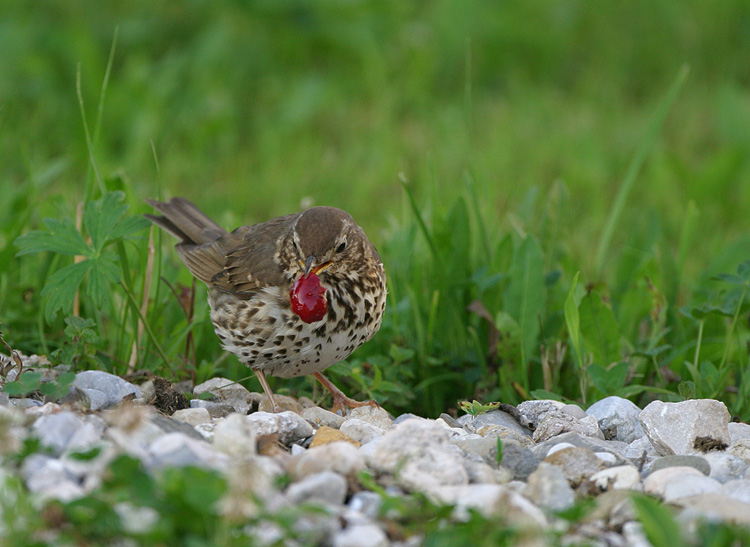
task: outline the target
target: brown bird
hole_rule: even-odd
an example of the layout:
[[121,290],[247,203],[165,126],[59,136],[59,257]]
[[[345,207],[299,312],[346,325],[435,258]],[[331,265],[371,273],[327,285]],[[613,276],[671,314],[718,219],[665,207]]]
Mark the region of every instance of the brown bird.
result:
[[375,334],[380,327],[386,303],[385,271],[377,250],[347,212],[331,207],[314,207],[302,212],[275,218],[263,223],[239,227],[229,234],[187,199],[176,197],[165,203],[152,200],[146,201],[164,216],[144,215],[179,239],[176,249],[181,259],[193,275],[207,285],[211,320],[224,348],[255,372],[275,411],[279,411],[265,374],[287,378],[312,374],[332,393],[335,410],[375,403],[370,401],[364,403],[348,398],[319,372],[346,357]]

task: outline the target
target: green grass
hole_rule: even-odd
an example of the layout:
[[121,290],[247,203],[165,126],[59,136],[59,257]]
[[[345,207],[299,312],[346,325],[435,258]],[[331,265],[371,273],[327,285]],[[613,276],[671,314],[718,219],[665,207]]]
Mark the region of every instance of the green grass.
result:
[[[172,379],[248,378],[248,371],[222,353],[208,321],[204,286],[195,286],[165,237],[155,232],[155,259],[149,264],[149,230],[129,232],[94,219],[114,222],[112,191],[122,191],[127,218],[146,212],[145,197],[185,195],[228,228],[298,210],[303,202],[347,208],[371,236],[386,263],[390,295],[381,333],[329,373],[350,394],[375,398],[395,413],[409,411],[432,417],[464,400],[516,402],[527,398],[552,396],[585,404],[615,393],[644,405],[654,398],[712,397],[724,401],[734,416],[750,422],[748,294],[750,247],[750,99],[750,9],[746,2],[636,1],[624,5],[552,0],[495,2],[284,2],[167,4],[99,2],[94,13],[84,1],[19,2],[0,0],[0,137],[0,319],[5,340],[16,349],[121,374],[144,369]],[[280,393],[320,395],[311,379],[273,382]],[[48,229],[47,217],[67,235],[26,241],[29,254],[17,256],[29,231]],[[72,253],[87,256],[85,278],[69,278]],[[454,532],[477,538],[487,523],[472,521]],[[81,319],[66,319],[78,280]],[[194,533],[176,527],[160,530],[162,540]],[[113,510],[96,495],[85,500],[110,517]],[[74,507],[51,509],[74,519],[85,515]],[[219,538],[213,521],[197,536]],[[76,217],[89,220],[76,231]]]

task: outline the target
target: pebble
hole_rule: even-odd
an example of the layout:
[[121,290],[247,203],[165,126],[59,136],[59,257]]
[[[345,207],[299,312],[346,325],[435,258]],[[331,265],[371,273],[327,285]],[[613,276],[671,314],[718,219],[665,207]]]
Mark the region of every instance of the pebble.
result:
[[[67,502],[80,498],[101,485],[110,461],[123,452],[139,460],[150,474],[170,467],[197,466],[226,475],[232,494],[225,510],[249,518],[257,516],[259,500],[268,511],[304,504],[324,505],[324,513],[301,512],[290,525],[305,541],[342,547],[420,544],[419,535],[408,541],[391,535],[393,530],[381,520],[385,499],[420,491],[436,502],[452,504],[455,518],[464,520],[474,510],[490,518],[502,517],[510,526],[555,529],[565,544],[647,545],[642,526],[637,522],[630,491],[640,491],[674,505],[681,523],[703,518],[750,526],[750,425],[730,422],[726,406],[715,400],[694,400],[677,403],[652,402],[642,411],[626,399],[611,396],[585,409],[555,401],[526,401],[512,414],[500,410],[456,418],[445,414],[434,420],[407,414],[393,419],[383,408],[362,406],[341,417],[301,399],[284,403],[290,409],[276,414],[263,411],[263,396],[220,377],[195,387],[194,394],[209,393],[212,399],[194,399],[189,407],[166,417],[144,404],[148,391],[100,370],[79,373],[74,384],[89,396],[91,411],[70,405],[0,397],[0,421],[6,425],[4,452],[19,452],[28,436],[37,437],[44,450],[26,456],[16,470],[0,468],[3,484],[11,472],[17,474],[40,505],[51,498]],[[112,506],[123,528],[134,534],[149,534],[159,522],[158,512],[123,501]],[[595,497],[594,508],[585,520],[567,530],[555,513],[573,507],[582,497]],[[268,521],[249,530],[250,540],[284,542],[285,531]],[[97,449],[89,459],[80,460],[74,454]],[[370,479],[380,484],[377,493],[366,488]]]

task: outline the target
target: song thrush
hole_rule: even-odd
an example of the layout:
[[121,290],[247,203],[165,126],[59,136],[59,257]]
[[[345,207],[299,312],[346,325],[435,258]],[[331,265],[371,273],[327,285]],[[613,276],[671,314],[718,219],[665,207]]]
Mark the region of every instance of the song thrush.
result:
[[347,397],[321,374],[322,370],[347,357],[358,347],[373,336],[380,326],[386,302],[385,270],[377,251],[363,231],[345,211],[331,207],[316,207],[227,232],[186,199],[177,197],[165,203],[152,200],[146,201],[164,216],[145,215],[152,221],[178,238],[176,249],[183,262],[195,277],[207,284],[211,320],[224,348],[255,372],[275,411],[279,410],[265,376],[293,377],[312,374],[330,391],[334,399],[334,410],[374,403],[361,403]]

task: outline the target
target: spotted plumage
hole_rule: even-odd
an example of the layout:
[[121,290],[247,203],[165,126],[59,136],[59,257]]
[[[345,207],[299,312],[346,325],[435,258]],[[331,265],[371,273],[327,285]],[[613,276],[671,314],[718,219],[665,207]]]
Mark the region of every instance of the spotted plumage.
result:
[[[377,252],[363,231],[345,211],[330,207],[319,207],[226,232],[185,198],[172,198],[169,202],[147,201],[164,216],[145,215],[151,220],[178,238],[177,253],[193,275],[208,285],[211,320],[224,348],[238,357],[242,363],[254,370],[272,403],[277,408],[264,374],[288,378],[313,374],[333,393],[335,407],[356,405],[320,374],[322,370],[347,357],[358,347],[371,338],[380,327],[386,300],[385,270]],[[289,293],[296,279],[310,271],[316,273],[326,290],[327,310],[323,319],[308,324],[292,311]]]

